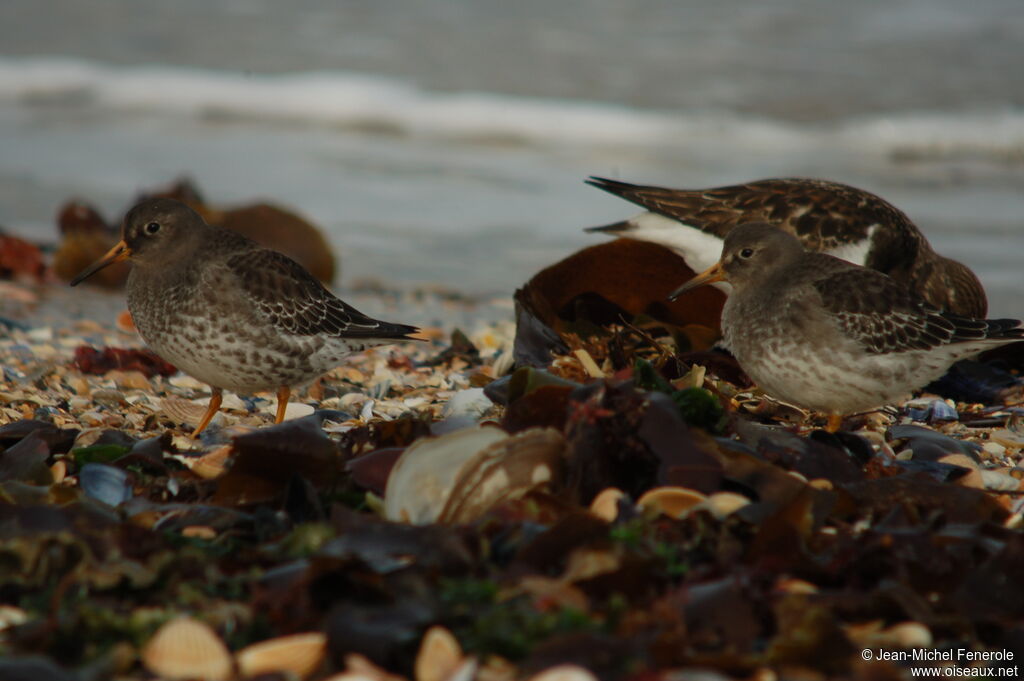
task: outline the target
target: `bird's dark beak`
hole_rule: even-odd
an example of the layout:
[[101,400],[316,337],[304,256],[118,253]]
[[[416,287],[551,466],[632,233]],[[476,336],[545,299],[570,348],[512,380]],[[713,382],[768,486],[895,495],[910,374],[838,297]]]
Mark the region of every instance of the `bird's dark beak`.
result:
[[681,294],[698,287],[708,284],[725,280],[725,272],[720,261],[703,272],[695,276],[673,291],[668,297],[670,301],[676,300]]
[[75,286],[102,269],[110,265],[124,260],[131,256],[131,251],[125,241],[121,240],[109,251],[101,258],[89,266],[70,281],[70,286]]

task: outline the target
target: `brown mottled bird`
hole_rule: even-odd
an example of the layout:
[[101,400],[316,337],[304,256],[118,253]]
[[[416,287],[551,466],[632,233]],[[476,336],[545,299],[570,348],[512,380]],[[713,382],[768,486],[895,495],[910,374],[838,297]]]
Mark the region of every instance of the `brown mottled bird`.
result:
[[276,422],[283,420],[291,386],[308,382],[339,364],[348,354],[374,346],[408,339],[418,328],[371,319],[336,297],[296,262],[233,231],[208,225],[194,210],[172,199],[150,199],[137,204],[125,217],[121,242],[71,281],[72,287],[110,264],[127,259],[132,265],[127,284],[128,306],[141,337],[158,355],[214,389],[211,402],[193,437],[203,430],[219,408],[222,390],[247,393],[277,388],[278,401]]
[[1024,338],[1020,320],[987,320],[970,318],[934,308],[891,277],[826,254],[807,252],[795,237],[768,224],[752,223],[738,226],[726,234],[720,261],[672,292],[672,298],[698,286],[724,280],[733,286],[721,314],[725,342],[747,374],[765,391],[781,400],[829,414],[829,430],[837,430],[843,414],[873,409],[892,402],[942,375],[954,361]]
[[987,299],[982,285],[969,267],[935,253],[930,244],[906,214],[875,194],[843,184],[817,179],[771,179],[709,189],[688,190],[636,185],[593,176],[585,182],[649,210],[628,220],[586,230],[657,243],[678,253],[694,271],[703,271],[717,260],[724,238],[737,224],[765,221],[797,237],[807,250],[825,253],[887,274],[935,307],[962,315],[981,318],[987,314]]

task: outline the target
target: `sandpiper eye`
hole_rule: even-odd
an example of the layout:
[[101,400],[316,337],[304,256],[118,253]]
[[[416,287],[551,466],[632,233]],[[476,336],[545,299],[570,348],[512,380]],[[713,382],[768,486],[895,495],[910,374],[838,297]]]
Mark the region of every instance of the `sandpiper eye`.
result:
[[754,254],[754,250],[750,248],[746,248],[741,250],[739,254],[741,258],[745,259],[750,258]]
[[145,230],[148,234],[154,234],[158,232],[160,228],[160,224],[156,222],[151,222],[146,225]]

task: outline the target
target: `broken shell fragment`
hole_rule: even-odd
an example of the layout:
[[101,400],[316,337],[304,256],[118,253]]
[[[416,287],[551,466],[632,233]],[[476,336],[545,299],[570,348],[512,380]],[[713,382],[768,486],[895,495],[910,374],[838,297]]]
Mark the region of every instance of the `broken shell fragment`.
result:
[[617,518],[619,501],[626,496],[621,489],[610,487],[603,490],[596,495],[592,501],[589,507],[590,512],[602,519],[608,522],[612,522]]
[[312,674],[322,663],[326,655],[326,635],[320,632],[311,632],[275,638],[250,645],[237,652],[236,661],[241,675],[247,677],[278,672],[287,672],[301,678],[305,678]]
[[211,527],[202,525],[194,525],[182,528],[181,533],[183,537],[197,538],[207,540],[211,540],[216,538],[217,534],[215,529]]
[[216,478],[225,473],[227,469],[227,465],[234,448],[230,445],[224,445],[198,457],[181,457],[177,459],[183,462],[194,473],[204,479],[211,479]]
[[211,627],[204,623],[186,616],[171,620],[160,627],[142,650],[141,657],[146,668],[157,676],[167,680],[200,678],[208,681],[224,681],[232,677],[233,670],[232,659],[225,645]]
[[67,477],[67,463],[63,460],[58,460],[50,466],[50,470],[54,484],[59,484]]
[[733,492],[716,492],[709,496],[706,501],[698,506],[707,509],[716,519],[721,520],[725,518],[751,503],[750,499],[743,495]]

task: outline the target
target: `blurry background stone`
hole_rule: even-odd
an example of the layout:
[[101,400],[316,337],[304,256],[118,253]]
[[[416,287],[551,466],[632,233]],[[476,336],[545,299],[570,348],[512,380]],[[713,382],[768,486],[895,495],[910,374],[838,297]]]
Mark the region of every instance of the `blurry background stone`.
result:
[[581,338],[606,335],[606,327],[632,324],[660,326],[675,338],[677,350],[707,350],[719,334],[719,319],[725,295],[717,289],[706,287],[676,301],[668,301],[672,281],[689,276],[692,270],[670,250],[654,243],[624,239],[617,240],[583,249],[537,273],[515,293],[517,331],[514,351],[517,363],[535,366],[545,365],[553,353],[565,352],[564,335],[573,334]]
[[[54,257],[53,264],[55,274],[64,281],[68,281],[106,253],[119,239],[118,230],[107,222],[94,206],[80,200],[72,199],[63,205],[58,213],[57,221],[61,239]],[[126,279],[130,266],[123,262],[112,265],[96,274],[90,281],[101,286],[112,288],[121,286]]]
[[45,276],[46,268],[39,248],[33,244],[21,238],[6,234],[2,226],[0,226],[0,279],[25,279],[37,281],[42,281]]

